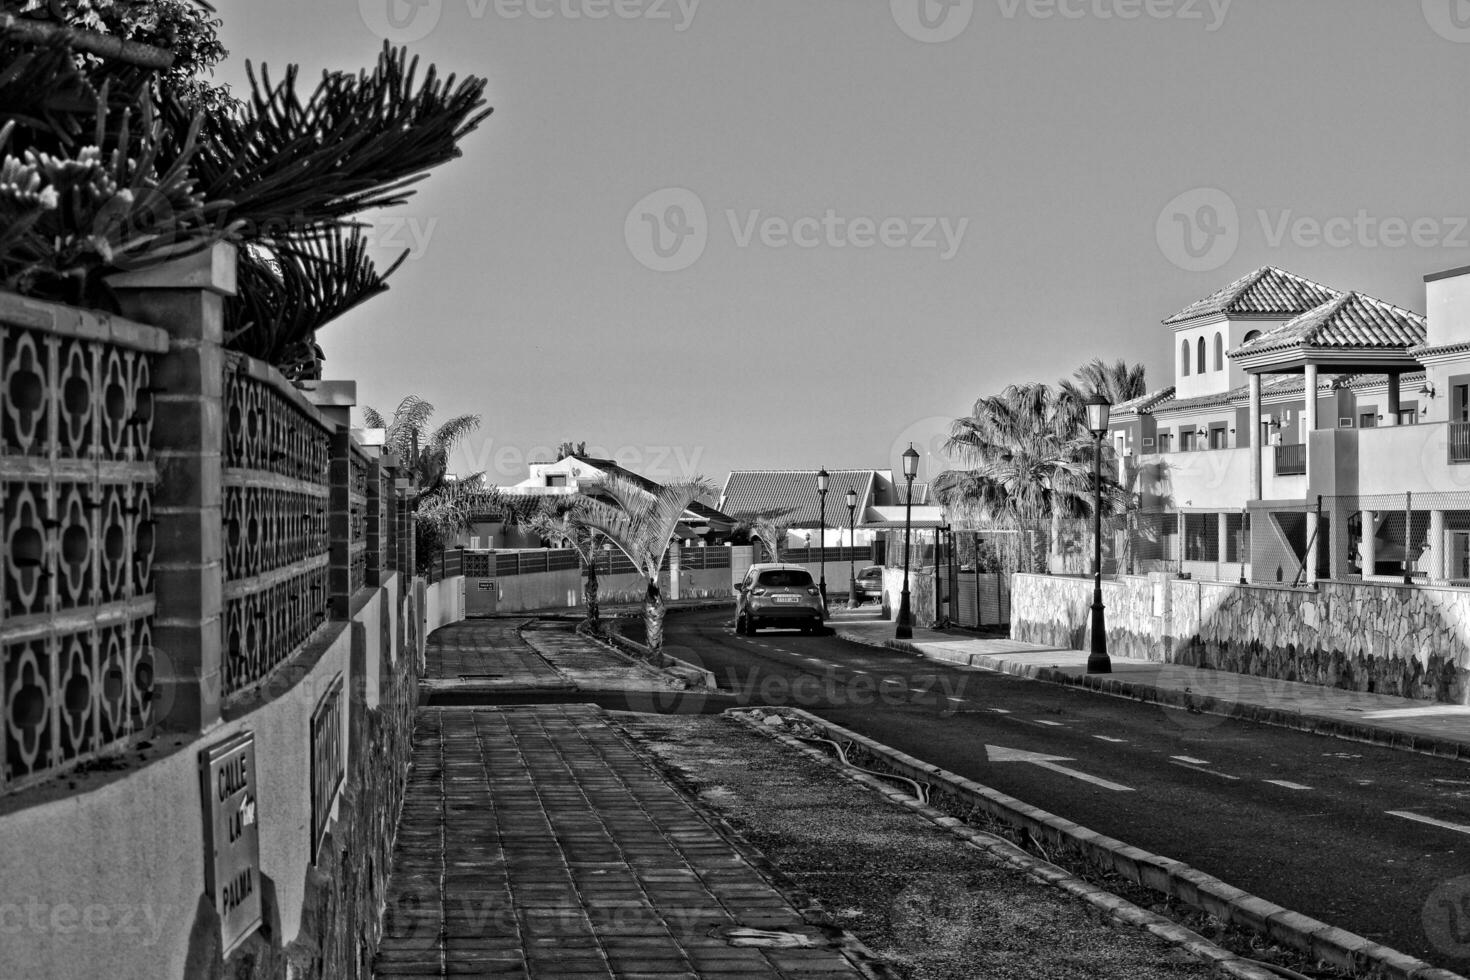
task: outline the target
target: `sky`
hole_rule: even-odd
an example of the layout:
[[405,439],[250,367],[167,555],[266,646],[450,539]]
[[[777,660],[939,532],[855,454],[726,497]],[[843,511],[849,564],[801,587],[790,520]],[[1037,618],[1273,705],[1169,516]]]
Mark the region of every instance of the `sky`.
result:
[[924,453],[922,479],[946,467],[939,447],[951,421],[1010,383],[1055,382],[1094,357],[1145,364],[1150,389],[1172,384],[1172,343],[1161,319],[1266,263],[1423,312],[1423,276],[1470,263],[1470,201],[1464,180],[1470,123],[1462,98],[1470,73],[1470,4],[1462,0],[646,0],[216,0],[229,57],[215,77],[243,92],[246,62],[302,66],[304,76],[371,65],[385,40],[402,43],[441,72],[485,77],[492,114],[401,208],[368,216],[380,266],[410,249],[388,292],[324,328],[325,377],[356,379],[360,403],[388,413],[408,393],[433,402],[439,419],[472,412],[484,420],[451,465],[507,485],[568,439],[661,481],[761,468],[895,468],[910,440]]

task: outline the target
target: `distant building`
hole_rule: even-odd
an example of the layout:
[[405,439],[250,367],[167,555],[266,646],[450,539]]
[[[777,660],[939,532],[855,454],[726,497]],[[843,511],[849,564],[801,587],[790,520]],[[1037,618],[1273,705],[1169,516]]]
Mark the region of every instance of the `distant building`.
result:
[[[735,470],[728,475],[720,499],[720,510],[738,520],[751,520],[762,514],[789,526],[786,547],[804,547],[810,534],[811,546],[840,547],[848,544],[850,535],[859,546],[870,544],[883,530],[904,526],[905,483],[894,481],[892,470],[864,469],[830,470],[825,511],[825,537],[822,533],[822,509],[816,470]],[[913,484],[913,526],[917,528],[943,525],[942,508],[930,504],[928,483]],[[857,493],[851,536],[846,496],[849,487]]]

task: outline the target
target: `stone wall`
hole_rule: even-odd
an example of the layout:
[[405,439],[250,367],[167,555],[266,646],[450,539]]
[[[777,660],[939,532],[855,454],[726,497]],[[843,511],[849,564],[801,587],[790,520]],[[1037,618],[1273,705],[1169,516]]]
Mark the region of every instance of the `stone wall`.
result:
[[[1459,704],[1470,703],[1470,590],[1326,581],[1307,589],[1182,580],[1162,574],[1103,582],[1109,653],[1120,656],[1192,665],[1353,690]],[[1011,624],[1014,639],[1080,650],[1087,647],[1092,588],[1091,579],[1017,574],[1014,581]]]

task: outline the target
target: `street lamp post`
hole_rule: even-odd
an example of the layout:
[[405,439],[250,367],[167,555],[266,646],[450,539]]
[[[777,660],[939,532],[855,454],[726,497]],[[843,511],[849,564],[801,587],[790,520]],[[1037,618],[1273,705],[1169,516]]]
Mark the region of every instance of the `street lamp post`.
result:
[[912,639],[911,601],[909,583],[912,487],[920,457],[911,442],[909,447],[902,455],[903,471],[907,486],[906,499],[904,563],[903,582],[896,634],[896,639]]
[[855,576],[855,509],[858,497],[856,490],[850,487],[846,492],[846,504],[849,511],[849,526],[850,536],[849,540],[850,554],[849,558],[850,570],[849,599],[848,604],[849,608],[857,608],[857,590]]
[[1094,591],[1091,612],[1091,644],[1086,670],[1089,674],[1112,673],[1107,647],[1104,606],[1102,597],[1101,580],[1101,451],[1102,441],[1108,430],[1111,402],[1098,392],[1085,402],[1088,429],[1094,437]]
[[820,571],[819,590],[824,610],[827,600],[827,593],[825,581],[825,498],[828,491],[829,473],[823,468],[817,474],[817,481],[820,504],[819,565]]

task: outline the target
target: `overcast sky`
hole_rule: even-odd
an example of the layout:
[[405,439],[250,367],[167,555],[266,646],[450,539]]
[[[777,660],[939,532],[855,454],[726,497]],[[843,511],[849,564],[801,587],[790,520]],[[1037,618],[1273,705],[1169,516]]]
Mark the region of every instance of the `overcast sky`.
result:
[[1470,263],[1466,90],[1470,75],[1470,5],[1454,0],[583,0],[222,0],[223,39],[232,54],[218,77],[240,88],[246,62],[353,70],[371,63],[386,35],[444,71],[488,77],[492,116],[401,210],[374,219],[382,263],[405,246],[413,251],[388,293],[323,331],[328,377],[357,379],[360,402],[388,411],[408,392],[430,399],[442,415],[478,412],[485,422],[455,466],[485,470],[493,483],[519,481],[525,460],[573,438],[663,481],[694,473],[720,481],[730,468],[892,467],[911,438],[925,449],[979,396],[1022,381],[1055,381],[1094,356],[1145,363],[1151,388],[1171,382],[1165,316],[1264,263],[1423,311],[1423,275]]

